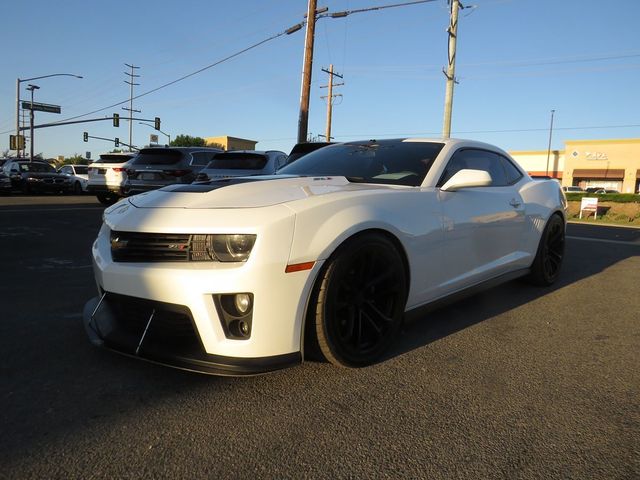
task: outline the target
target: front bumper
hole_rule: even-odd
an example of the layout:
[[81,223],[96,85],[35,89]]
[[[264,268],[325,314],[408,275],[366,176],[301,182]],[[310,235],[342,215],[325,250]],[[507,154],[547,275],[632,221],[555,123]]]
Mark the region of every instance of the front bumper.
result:
[[[87,335],[93,344],[129,356],[175,368],[209,374],[227,376],[241,376],[261,374],[293,366],[302,362],[301,352],[258,358],[238,358],[206,353],[188,308],[182,306],[143,300],[111,294],[103,294],[103,297],[94,297],[84,306],[83,321]],[[123,304],[131,306],[130,315],[122,315]]]
[[115,194],[120,196],[124,196],[123,188],[119,185],[97,184],[88,184],[86,190],[87,192],[95,194]]
[[[93,313],[99,301],[92,299],[85,308],[84,321],[87,332],[93,343],[133,356],[179,368],[223,375],[244,375],[262,373],[300,363],[302,358],[302,329],[310,291],[322,262],[317,262],[311,270],[286,273],[295,220],[290,210],[281,205],[256,209],[219,209],[214,213],[196,209],[163,208],[159,209],[137,208],[125,202],[106,211],[106,220],[92,248],[95,278],[100,296],[107,292],[102,305]],[[181,230],[202,233],[254,233],[258,238],[246,263],[202,262],[114,262],[111,256],[110,231],[108,224],[117,231],[140,231],[140,226],[158,232]],[[216,303],[218,296],[247,292],[253,296],[251,330],[246,339],[231,338]],[[143,339],[144,328],[154,309],[156,314],[149,325],[151,337]],[[203,228],[203,221],[225,226]]]

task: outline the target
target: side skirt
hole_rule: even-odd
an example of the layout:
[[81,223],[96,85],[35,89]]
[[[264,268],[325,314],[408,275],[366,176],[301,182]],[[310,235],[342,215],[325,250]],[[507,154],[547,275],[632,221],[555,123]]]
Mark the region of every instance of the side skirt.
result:
[[413,308],[405,312],[405,321],[412,321],[417,319],[425,314],[452,304],[481,292],[512,280],[525,276],[530,273],[530,269],[526,268],[504,274],[499,276],[482,282],[462,290],[460,290],[444,297],[439,298],[428,303]]

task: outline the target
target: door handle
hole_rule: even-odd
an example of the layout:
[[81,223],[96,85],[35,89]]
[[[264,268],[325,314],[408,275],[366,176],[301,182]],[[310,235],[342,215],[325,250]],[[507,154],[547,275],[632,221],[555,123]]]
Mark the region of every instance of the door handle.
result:
[[509,203],[512,207],[517,208],[521,206],[521,202],[515,199],[512,199]]

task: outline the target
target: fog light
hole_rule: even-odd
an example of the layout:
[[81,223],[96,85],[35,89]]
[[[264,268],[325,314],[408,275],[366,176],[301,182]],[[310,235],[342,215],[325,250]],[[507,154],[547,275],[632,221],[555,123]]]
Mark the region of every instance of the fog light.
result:
[[251,298],[249,294],[245,293],[240,293],[235,295],[234,303],[237,310],[240,314],[245,314],[251,307]]
[[239,323],[239,327],[240,333],[244,336],[245,336],[249,335],[250,331],[249,325],[245,322],[244,321],[240,321]]

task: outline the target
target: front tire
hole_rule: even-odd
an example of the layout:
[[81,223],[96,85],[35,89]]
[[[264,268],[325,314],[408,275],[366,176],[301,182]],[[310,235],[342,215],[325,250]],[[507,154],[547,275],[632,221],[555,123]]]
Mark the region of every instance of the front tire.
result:
[[401,325],[407,297],[407,282],[403,259],[394,244],[382,234],[366,233],[353,238],[341,246],[328,261],[318,280],[309,320],[314,322],[317,345],[324,358],[335,365],[346,367],[360,367],[372,364],[389,348]]
[[554,214],[548,221],[542,234],[535,258],[532,264],[530,273],[527,278],[530,283],[541,286],[549,286],[556,282],[559,275],[564,257],[565,245],[565,225],[563,220],[558,214]]
[[83,192],[80,182],[75,182],[73,188],[73,194],[77,195],[81,195]]

